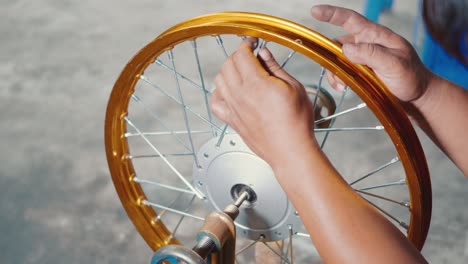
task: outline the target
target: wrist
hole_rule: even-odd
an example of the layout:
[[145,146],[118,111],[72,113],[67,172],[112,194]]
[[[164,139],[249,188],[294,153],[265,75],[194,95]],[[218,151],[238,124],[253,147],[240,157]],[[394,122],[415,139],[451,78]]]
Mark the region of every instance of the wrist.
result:
[[312,137],[307,140],[300,142],[297,144],[292,144],[288,149],[283,151],[282,155],[270,163],[270,165],[277,176],[281,175],[285,172],[295,169],[303,163],[308,163],[310,160],[310,158],[319,155],[324,155],[321,150],[320,147],[315,138]]
[[440,82],[441,78],[434,74],[435,73],[430,72],[422,88],[422,93],[415,99],[407,103],[405,107],[408,115],[412,118],[416,118],[423,112],[427,105],[432,105],[433,108],[434,97],[436,99],[438,91],[437,87],[439,82]]

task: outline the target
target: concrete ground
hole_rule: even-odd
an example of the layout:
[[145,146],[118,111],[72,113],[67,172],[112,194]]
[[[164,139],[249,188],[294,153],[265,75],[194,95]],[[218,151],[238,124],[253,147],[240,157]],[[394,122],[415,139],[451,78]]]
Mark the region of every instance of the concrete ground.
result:
[[[103,132],[105,109],[112,86],[120,71],[133,54],[169,26],[188,18],[205,13],[228,10],[242,10],[266,13],[290,19],[311,27],[331,37],[341,33],[332,27],[315,22],[308,14],[309,7],[316,3],[330,3],[362,10],[365,1],[309,1],[301,0],[276,2],[264,0],[252,1],[207,0],[199,1],[153,1],[147,0],[131,1],[113,0],[91,1],[49,0],[37,1],[25,0],[9,1],[1,0],[0,17],[0,116],[3,121],[0,135],[0,162],[0,211],[0,263],[149,263],[152,253],[128,219],[115,192],[109,173],[104,151]],[[459,170],[420,132],[432,176],[433,210],[431,229],[422,254],[432,263],[468,263],[468,183]],[[395,0],[395,9],[382,17],[382,22],[406,37],[410,37],[416,10],[416,1]]]

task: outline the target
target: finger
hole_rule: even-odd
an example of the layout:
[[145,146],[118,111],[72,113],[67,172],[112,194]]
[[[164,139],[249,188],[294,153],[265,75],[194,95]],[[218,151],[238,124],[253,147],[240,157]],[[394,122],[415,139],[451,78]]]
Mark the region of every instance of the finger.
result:
[[296,81],[295,78],[288,74],[278,63],[270,51],[266,48],[262,48],[258,53],[259,57],[265,68],[270,74],[287,82],[290,84],[295,81]]
[[242,77],[237,68],[235,64],[232,56],[230,56],[223,64],[218,75],[223,78],[222,79],[222,85],[227,89],[236,88],[241,86],[242,84]]
[[331,87],[336,90],[340,92],[343,92],[345,88],[345,85],[343,81],[342,81],[335,75],[329,71],[327,69],[326,76],[328,81]]
[[350,9],[328,5],[318,5],[311,8],[311,15],[318,20],[336,25],[342,27],[350,34],[356,36],[355,43],[364,42],[368,42],[377,43],[383,45],[390,45],[394,46],[399,44],[400,37],[387,28],[383,26],[375,24],[360,14]]
[[336,41],[341,44],[348,43],[356,43],[356,40],[354,36],[352,35],[345,35],[343,36],[342,36],[335,38],[335,42]]
[[318,20],[336,25],[344,28],[348,33],[353,35],[358,34],[374,23],[371,22],[367,19],[358,13],[352,10],[346,8],[338,7],[330,5],[317,5],[311,8],[311,15]]
[[391,54],[391,50],[381,46],[382,45],[368,43],[350,44],[343,44],[343,51],[344,55],[354,63],[367,65],[373,69],[377,72],[383,72],[387,71],[392,68],[392,65],[398,64],[394,61],[399,59],[392,52]]
[[262,66],[256,56],[254,55],[253,50],[256,44],[251,40],[253,38],[248,38],[244,41],[243,41],[238,49],[231,57],[234,64],[242,79],[243,80],[249,77],[255,76],[256,77],[268,76],[269,75]]
[[229,118],[231,114],[230,111],[228,104],[224,98],[225,98],[226,90],[227,89],[224,81],[222,75],[217,75],[214,81],[214,83],[216,88],[215,89],[211,96],[210,101],[210,106],[211,110],[218,118],[224,122],[228,123],[230,121]]

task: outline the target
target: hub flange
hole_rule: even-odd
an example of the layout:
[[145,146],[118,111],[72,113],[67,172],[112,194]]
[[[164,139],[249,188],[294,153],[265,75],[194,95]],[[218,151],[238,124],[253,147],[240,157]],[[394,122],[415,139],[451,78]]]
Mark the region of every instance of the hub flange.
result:
[[238,135],[228,133],[220,146],[216,146],[218,139],[214,138],[205,143],[200,149],[197,155],[199,167],[194,166],[194,175],[195,185],[206,197],[206,204],[210,210],[221,210],[236,199],[236,194],[246,190],[249,194],[248,200],[241,205],[239,215],[235,222],[238,230],[238,235],[254,240],[264,236],[264,241],[271,241],[282,240],[288,237],[291,228],[297,228],[301,223],[299,217],[295,214],[295,210],[277,181],[271,168],[267,163],[251,151]]

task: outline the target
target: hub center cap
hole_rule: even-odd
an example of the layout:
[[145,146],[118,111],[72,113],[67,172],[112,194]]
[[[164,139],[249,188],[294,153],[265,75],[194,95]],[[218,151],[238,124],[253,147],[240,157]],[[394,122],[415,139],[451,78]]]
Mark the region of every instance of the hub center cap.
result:
[[207,198],[207,205],[210,209],[221,210],[235,199],[238,194],[244,190],[250,192],[248,200],[242,204],[239,215],[235,221],[238,231],[238,235],[255,240],[262,236],[268,241],[282,240],[288,237],[290,228],[298,227],[300,220],[295,214],[295,210],[277,181],[270,166],[250,150],[238,135],[226,135],[220,147],[216,146],[218,139],[214,137],[202,146],[197,154],[200,167],[194,166],[194,175],[195,185]]

